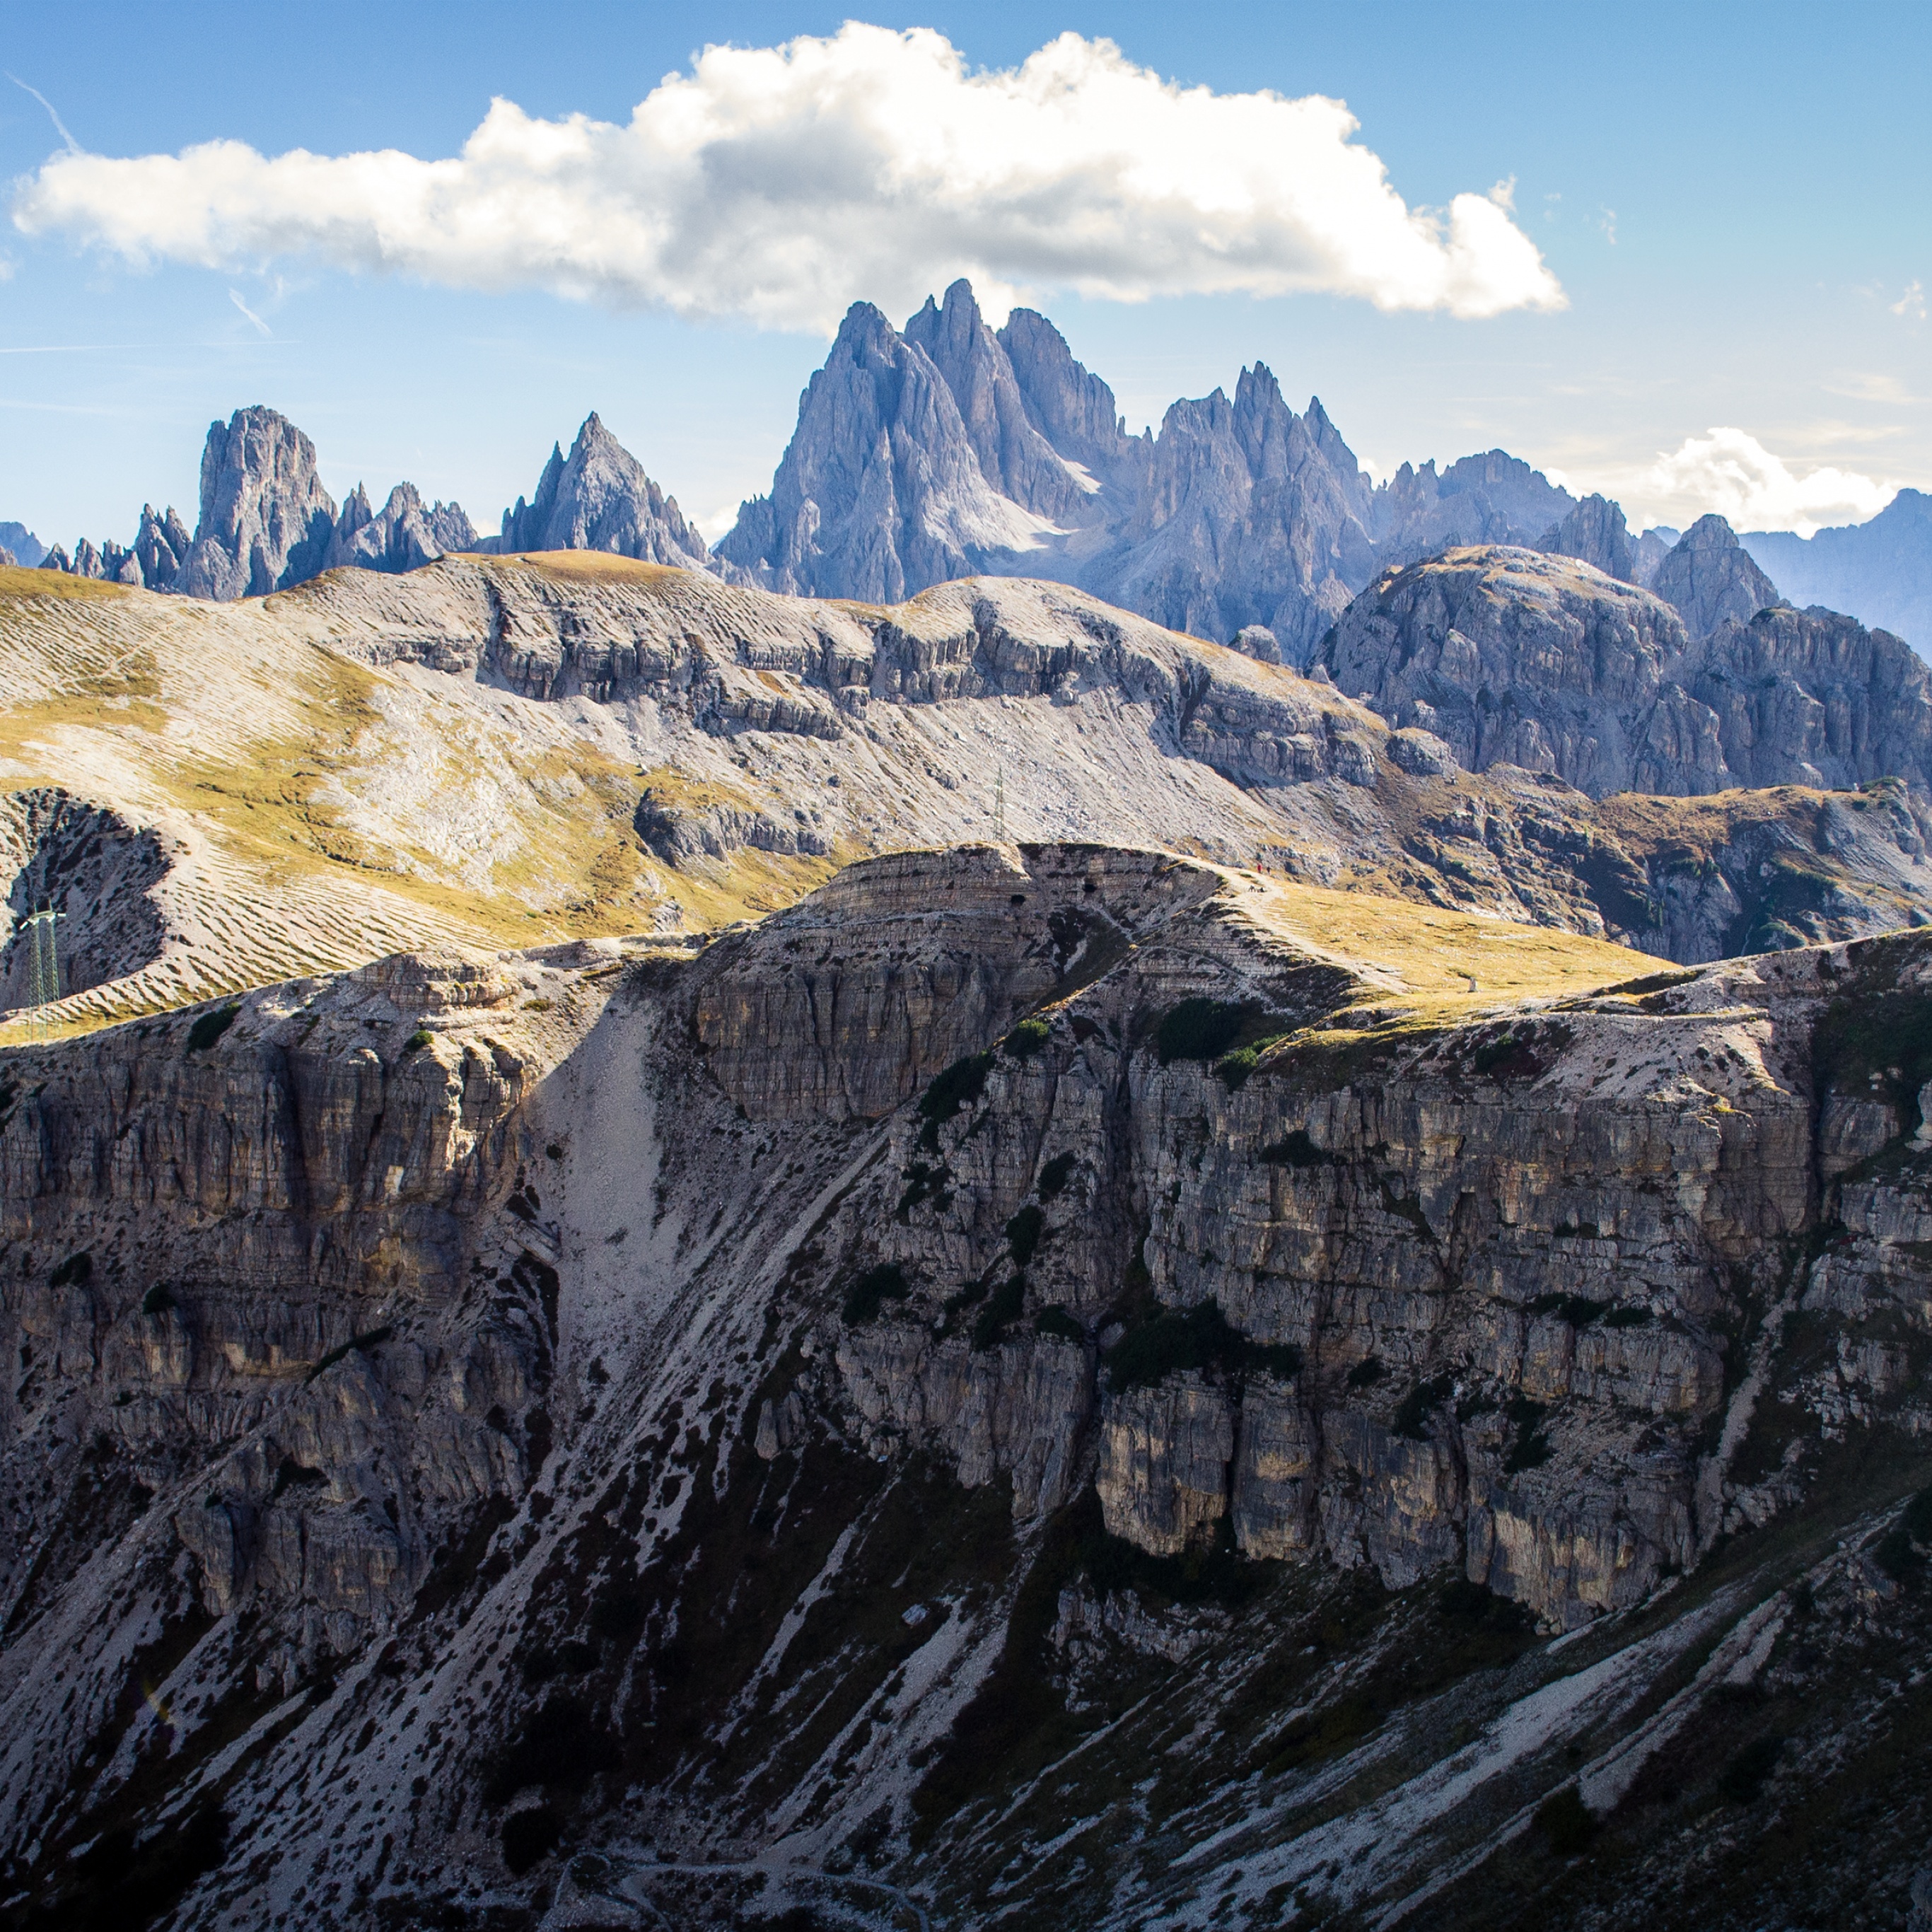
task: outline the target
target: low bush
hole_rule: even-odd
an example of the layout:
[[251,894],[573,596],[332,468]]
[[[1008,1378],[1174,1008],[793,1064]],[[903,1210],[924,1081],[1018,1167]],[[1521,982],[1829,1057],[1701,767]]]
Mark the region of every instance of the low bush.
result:
[[1004,1042],[1004,1050],[1010,1058],[1022,1061],[1034,1057],[1048,1044],[1052,1032],[1048,1022],[1035,1017],[1021,1022],[1007,1035]]
[[904,1300],[911,1292],[902,1268],[897,1263],[880,1263],[854,1281],[841,1311],[847,1326],[861,1326],[878,1318],[885,1300]]
[[1070,1151],[1056,1156],[1040,1169],[1036,1187],[1042,1202],[1050,1202],[1062,1193],[1076,1163],[1076,1156]]
[[1298,1130],[1262,1149],[1260,1157],[1264,1163],[1301,1169],[1342,1164],[1339,1156],[1317,1148],[1304,1128]]
[[1024,1307],[1025,1284],[1024,1276],[1016,1274],[996,1288],[976,1321],[973,1336],[974,1349],[983,1351],[998,1345],[1008,1324],[1019,1316]]
[[1396,1434],[1412,1440],[1427,1441],[1427,1419],[1446,1402],[1453,1392],[1453,1378],[1445,1375],[1418,1384],[1406,1396],[1396,1411],[1392,1426]]
[[431,1044],[433,1036],[428,1029],[419,1028],[415,1030],[404,1043],[402,1051],[405,1057],[414,1054]]
[[515,1811],[504,1820],[501,1836],[505,1865],[513,1876],[519,1876],[532,1868],[553,1850],[562,1840],[562,1823],[555,1811],[546,1805]]
[[937,1149],[938,1125],[978,1101],[994,1061],[994,1054],[989,1051],[957,1060],[935,1076],[919,1100],[917,1111],[926,1124],[921,1142],[930,1150]]
[[1234,1046],[1246,1018],[1246,1010],[1239,1005],[1195,997],[1182,1001],[1162,1018],[1156,1033],[1156,1052],[1163,1066],[1178,1060],[1215,1060]]
[[158,1283],[151,1286],[144,1294],[141,1304],[141,1312],[143,1316],[151,1317],[158,1316],[176,1306],[175,1298],[166,1284]]
[[1081,1323],[1061,1305],[1055,1304],[1042,1309],[1035,1318],[1035,1328],[1038,1333],[1078,1342],[1085,1341],[1085,1331]]
[[203,1013],[194,1022],[188,1034],[185,1051],[190,1052],[202,1051],[214,1046],[224,1035],[238,1016],[241,1008],[239,1004],[232,1004]]
[[1349,1370],[1346,1378],[1347,1386],[1352,1388],[1363,1388],[1372,1386],[1381,1379],[1385,1372],[1384,1364],[1375,1356],[1370,1355]]
[[1301,1365],[1300,1352],[1292,1345],[1258,1345],[1229,1325],[1216,1300],[1211,1298],[1188,1310],[1162,1309],[1129,1329],[1104,1357],[1111,1385],[1118,1391],[1156,1384],[1170,1374],[1188,1371],[1218,1371],[1223,1373],[1266,1372],[1285,1379],[1297,1373]]
[[1023,1268],[1028,1264],[1040,1245],[1045,1229],[1045,1215],[1039,1205],[1028,1203],[1008,1220],[1004,1230],[1016,1267]]
[[1755,1803],[1782,1755],[1784,1739],[1777,1736],[1765,1736],[1746,1744],[1730,1760],[1718,1780],[1718,1792],[1726,1802],[1747,1807]]
[[91,1278],[92,1270],[92,1255],[89,1251],[82,1251],[70,1256],[53,1270],[50,1278],[50,1286],[54,1288],[85,1286]]
[[1606,1316],[1610,1304],[1576,1294],[1550,1293],[1536,1298],[1527,1304],[1527,1312],[1534,1316],[1556,1313],[1572,1326],[1581,1328],[1589,1325]]
[[1505,1473],[1513,1473],[1540,1466],[1548,1461],[1552,1452],[1544,1426],[1546,1412],[1545,1406],[1521,1396],[1510,1401],[1506,1411],[1517,1432],[1503,1466]]
[[1567,1785],[1543,1802],[1534,1815],[1534,1821],[1553,1853],[1562,1858],[1571,1858],[1586,1849],[1598,1831],[1600,1822],[1583,1802],[1575,1785]]

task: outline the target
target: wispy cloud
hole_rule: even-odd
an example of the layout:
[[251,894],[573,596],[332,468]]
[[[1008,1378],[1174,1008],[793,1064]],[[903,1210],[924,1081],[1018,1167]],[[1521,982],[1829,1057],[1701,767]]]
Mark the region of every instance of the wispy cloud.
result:
[[1914,394],[1898,376],[1883,373],[1861,372],[1844,375],[1825,386],[1827,393],[1856,400],[1884,404],[1912,405],[1926,402],[1929,398]]
[[1926,298],[1922,280],[1914,279],[1908,284],[1900,300],[1889,305],[1890,311],[1895,315],[1922,320],[1924,320],[1927,314]]
[[228,291],[230,300],[240,313],[265,338],[272,337],[272,332],[268,324],[245,303],[239,292],[231,287]]
[[1609,245],[1614,247],[1617,242],[1617,214],[1614,209],[1605,206],[1599,210],[1598,224],[1604,235]]
[[5,76],[15,85],[33,97],[46,112],[70,154],[79,154],[82,152],[50,101],[37,89],[9,72]]
[[546,288],[570,297],[826,330],[860,295],[899,309],[966,274],[996,314],[1025,290],[1060,288],[1121,302],[1177,293],[1328,292],[1393,310],[1439,310],[1464,318],[1565,305],[1562,289],[1510,212],[1508,188],[1456,194],[1441,212],[1408,207],[1340,100],[1184,88],[1128,61],[1113,43],[1065,33],[1012,69],[974,72],[943,34],[848,23],[836,34],[762,48],[712,46],[658,86],[621,125],[578,114],[543,120],[498,98],[456,157],[428,160],[393,150],[326,157],[298,150],[270,158],[234,140],[146,157],[56,156],[20,187],[12,215],[23,232],[64,232],[139,262],[160,258],[217,267],[310,250],[347,268],[400,272],[465,289]]
[[1866,520],[1881,511],[1896,493],[1897,484],[1838,467],[1819,466],[1800,475],[1750,434],[1735,427],[1718,427],[1702,437],[1687,438],[1677,451],[1660,455],[1642,481],[1651,500],[1669,504],[1687,520],[1709,511],[1724,515],[1736,529],[1790,529],[1808,536],[1822,526]]

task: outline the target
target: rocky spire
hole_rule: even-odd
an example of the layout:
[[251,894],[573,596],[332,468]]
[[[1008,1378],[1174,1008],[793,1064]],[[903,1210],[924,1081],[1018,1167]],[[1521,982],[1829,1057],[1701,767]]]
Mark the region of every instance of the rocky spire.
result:
[[1678,609],[1693,638],[1709,637],[1728,619],[1745,623],[1761,609],[1782,606],[1786,601],[1742,545],[1726,519],[1714,514],[1700,518],[1658,566],[1653,586],[1657,594]]
[[1622,508],[1597,494],[1584,499],[1558,524],[1546,531],[1533,547],[1544,554],[1565,555],[1589,563],[1610,577],[1627,583],[1636,581],[1635,554]]
[[223,600],[264,594],[302,582],[322,568],[334,532],[337,506],[320,481],[314,447],[309,438],[277,411],[260,405],[236,411],[227,424],[211,424],[201,466],[200,518],[194,541],[174,586],[188,595]]
[[668,496],[592,412],[584,421],[567,459],[555,445],[531,500],[518,499],[514,509],[506,512],[496,548],[502,554],[590,548],[685,568],[705,568],[710,561],[703,538]]

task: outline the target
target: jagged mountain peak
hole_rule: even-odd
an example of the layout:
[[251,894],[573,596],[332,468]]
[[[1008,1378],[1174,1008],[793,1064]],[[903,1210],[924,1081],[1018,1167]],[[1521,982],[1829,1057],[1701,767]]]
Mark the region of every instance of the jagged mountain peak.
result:
[[1658,566],[1652,586],[1681,612],[1694,637],[1711,636],[1728,621],[1748,622],[1760,610],[1782,605],[1785,601],[1774,584],[1742,546],[1727,520],[1714,513],[1698,519]]
[[592,410],[581,424],[567,457],[556,442],[541,474],[534,495],[505,512],[496,547],[501,554],[579,549],[602,550],[657,563],[703,569],[710,561],[703,538],[685,518],[676,500],[662,489]]

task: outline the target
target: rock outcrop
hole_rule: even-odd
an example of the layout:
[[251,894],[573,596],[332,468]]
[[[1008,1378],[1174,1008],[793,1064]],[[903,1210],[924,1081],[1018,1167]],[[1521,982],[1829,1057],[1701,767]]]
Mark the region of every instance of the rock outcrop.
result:
[[[786,592],[887,603],[982,568],[993,557],[1034,549],[1050,522],[1000,494],[983,473],[958,400],[925,347],[893,329],[876,308],[859,302],[847,314],[826,361],[801,398],[798,425],[766,496],[747,502],[717,554],[760,585]],[[1012,393],[999,382],[1000,358],[989,356],[978,315],[949,298],[950,326],[935,314],[928,332],[956,364],[991,460],[1004,462],[1003,438],[1011,438],[1014,469],[1030,490],[1047,488],[1042,448],[1024,420],[1000,422],[1002,396],[1010,412]]]
[[340,512],[320,480],[314,444],[278,412],[257,406],[237,411],[227,424],[212,423],[201,465],[200,518],[193,538],[172,506],[161,516],[144,504],[132,548],[82,539],[71,556],[58,545],[34,560],[51,570],[224,602],[286,589],[340,565],[389,572],[407,571],[476,544],[475,533],[459,504],[424,504],[413,484],[399,484],[377,513],[360,484]]
[[0,521],[0,546],[4,546],[11,554],[18,566],[28,568],[38,567],[46,554],[46,548],[26,525],[15,521]]
[[476,535],[459,504],[424,504],[414,485],[404,482],[394,488],[380,513],[374,511],[361,484],[342,506],[327,555],[327,568],[345,566],[393,573],[416,569],[450,552],[474,549]]
[[[1587,564],[1507,548],[1460,550],[1384,576],[1352,605],[1324,642],[1318,662],[1342,691],[1360,695],[1392,724],[1436,733],[1471,771],[1506,764],[1556,774],[1598,798],[1625,790],[1684,796],[1774,784],[1846,790],[1894,776],[1922,789],[1932,784],[1932,688],[1924,666],[1901,640],[1828,613],[1760,605],[1748,622],[1726,616],[1710,634],[1696,634],[1663,597],[1610,579]],[[1715,584],[1744,583],[1750,560],[1701,525],[1672,554],[1712,596],[1708,604],[1754,602],[1756,590],[1718,592]]]
[[258,406],[237,410],[228,424],[211,423],[200,470],[200,514],[194,540],[173,586],[184,594],[221,601],[265,594],[307,580],[325,567],[336,520],[335,504],[319,479],[314,445],[294,424],[270,408]]
[[1626,582],[1640,582],[1636,554],[1621,507],[1596,494],[1586,498],[1559,523],[1545,532],[1534,548],[1547,554],[1565,555],[1588,562],[1610,578]]
[[608,552],[653,562],[700,568],[708,562],[705,542],[679,508],[592,412],[582,424],[568,458],[555,446],[531,498],[506,512],[495,548],[500,553],[583,549]]
[[1651,585],[1655,593],[1678,610],[1693,639],[1708,637],[1729,621],[1747,625],[1760,610],[1782,604],[1786,601],[1739,542],[1726,520],[1712,514],[1698,520],[1658,566]]

